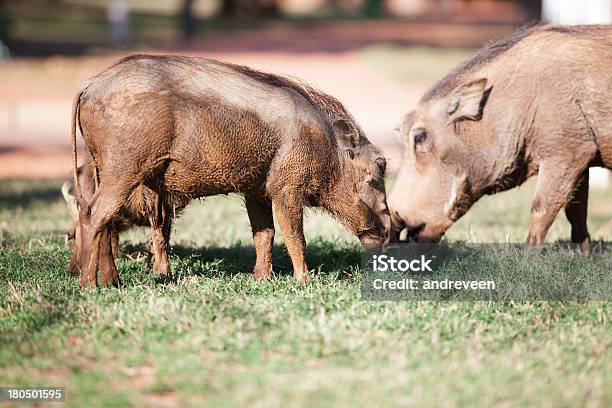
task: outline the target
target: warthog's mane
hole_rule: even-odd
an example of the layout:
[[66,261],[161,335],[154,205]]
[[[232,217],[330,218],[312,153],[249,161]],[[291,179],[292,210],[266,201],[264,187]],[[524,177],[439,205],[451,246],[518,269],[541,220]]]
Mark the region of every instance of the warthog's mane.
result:
[[346,109],[341,102],[334,97],[323,92],[315,88],[303,81],[296,78],[290,78],[285,76],[268,73],[256,70],[246,66],[239,65],[222,62],[217,62],[232,69],[248,77],[271,86],[291,89],[295,91],[305,98],[315,109],[332,122],[337,119],[344,119],[354,122],[354,118]]
[[532,34],[542,27],[539,23],[535,22],[523,26],[510,35],[501,39],[491,42],[482,48],[471,57],[446,75],[423,95],[420,102],[426,102],[435,98],[445,96],[457,86],[459,78],[464,74],[492,61],[512,48],[524,39]]
[[300,79],[260,71],[249,67],[216,60],[198,57],[191,57],[171,55],[159,55],[135,54],[124,58],[117,62],[115,66],[130,60],[147,59],[182,61],[191,64],[199,60],[225,67],[230,70],[254,80],[272,87],[285,88],[291,89],[303,97],[320,113],[327,119],[330,125],[337,119],[342,119],[351,121],[356,125],[355,120],[339,100],[313,87]]

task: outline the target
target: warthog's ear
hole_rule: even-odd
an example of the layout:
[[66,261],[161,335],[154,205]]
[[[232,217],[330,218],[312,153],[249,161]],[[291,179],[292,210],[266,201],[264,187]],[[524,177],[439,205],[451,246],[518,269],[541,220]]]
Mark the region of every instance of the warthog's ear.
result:
[[399,134],[399,141],[402,143],[407,143],[408,139],[409,133],[415,122],[416,118],[416,112],[413,110],[404,115],[401,123],[394,128],[395,132]]
[[359,143],[359,135],[357,130],[346,120],[342,119],[338,119],[333,123],[332,127],[337,141],[340,148],[344,150],[347,150],[351,158],[354,158],[355,150]]
[[487,78],[481,78],[467,83],[460,86],[453,91],[447,110],[447,125],[462,120],[470,120],[477,121],[482,118],[483,111],[491,91],[492,87],[486,89],[487,82]]

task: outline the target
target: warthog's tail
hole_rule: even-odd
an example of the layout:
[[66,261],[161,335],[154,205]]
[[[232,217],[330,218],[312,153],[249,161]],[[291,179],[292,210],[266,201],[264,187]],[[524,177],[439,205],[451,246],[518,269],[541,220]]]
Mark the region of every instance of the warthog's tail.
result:
[[88,203],[84,200],[78,176],[77,149],[77,139],[76,141],[77,126],[79,121],[80,101],[83,91],[80,91],[75,98],[73,102],[72,117],[71,129],[72,143],[73,176],[74,180],[74,186],[76,201],[79,211],[85,214],[89,214],[90,210]]

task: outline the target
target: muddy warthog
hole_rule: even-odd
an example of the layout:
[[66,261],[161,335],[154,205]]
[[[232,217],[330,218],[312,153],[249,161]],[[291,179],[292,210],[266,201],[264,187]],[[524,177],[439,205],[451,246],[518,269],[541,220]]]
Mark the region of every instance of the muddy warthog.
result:
[[612,26],[578,26],[574,27],[532,26],[520,30],[508,37],[485,47],[440,81],[422,97],[415,111],[407,114],[399,129],[404,148],[402,161],[395,186],[389,198],[394,229],[408,228],[409,234],[423,241],[435,241],[481,197],[518,186],[534,174],[538,175],[531,213],[531,226],[527,241],[531,243],[541,243],[562,206],[572,227],[571,239],[588,248],[590,239],[587,226],[588,167],[594,166],[612,167]]
[[[73,160],[81,239],[81,286],[97,286],[96,273],[100,267],[100,285],[118,283],[111,247],[111,226],[135,188],[143,184],[155,194],[151,227],[156,236],[164,237],[170,220],[171,206],[183,206],[194,198],[233,192],[243,193],[252,228],[256,255],[254,274],[258,279],[271,276],[271,252],[274,234],[272,204],[294,267],[294,276],[303,282],[307,277],[302,209],[306,205],[324,207],[365,243],[380,244],[392,237],[384,186],[385,160],[381,152],[369,142],[353,118],[336,99],[296,81],[243,67],[200,58],[137,55],[126,58],[89,81],[75,99],[73,111]],[[90,200],[84,200],[79,184],[75,143],[77,126],[92,158],[98,183]]]
[[[153,209],[156,201],[156,194],[144,185],[139,185],[134,190],[118,214],[113,220],[110,226],[111,247],[113,255],[117,257],[119,245],[119,233],[135,226],[150,226],[154,224],[151,219],[154,215]],[[62,194],[69,207],[74,223],[66,235],[66,240],[69,248],[72,252],[67,269],[69,273],[76,274],[80,273],[81,265],[79,212],[77,207],[74,183],[66,181],[61,188]],[[155,229],[151,230],[152,239],[150,252],[153,256],[153,263],[152,268],[154,272],[164,275],[169,275],[169,265],[167,255],[167,248],[172,220],[173,217],[180,213],[183,208],[174,206],[168,220],[167,227],[160,237]],[[91,199],[95,192],[96,184],[94,174],[95,168],[90,156],[86,153],[86,158],[76,172],[85,201]],[[173,205],[169,202],[168,206]]]

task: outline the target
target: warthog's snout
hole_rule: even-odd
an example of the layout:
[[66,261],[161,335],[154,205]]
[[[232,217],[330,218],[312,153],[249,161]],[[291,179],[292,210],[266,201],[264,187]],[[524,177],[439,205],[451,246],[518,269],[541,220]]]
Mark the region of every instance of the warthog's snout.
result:
[[[402,217],[398,211],[392,211],[391,219],[392,221],[392,229],[399,237],[399,242],[407,242],[411,241],[422,242],[439,242],[444,232],[444,228],[435,228],[431,227],[425,223],[408,222],[405,217]],[[402,237],[402,231],[406,232],[404,237]]]

